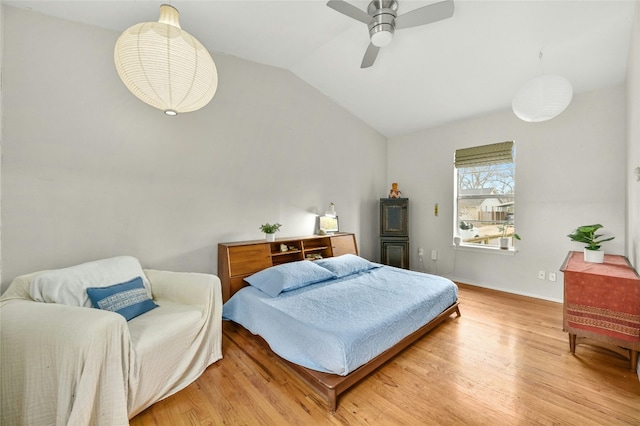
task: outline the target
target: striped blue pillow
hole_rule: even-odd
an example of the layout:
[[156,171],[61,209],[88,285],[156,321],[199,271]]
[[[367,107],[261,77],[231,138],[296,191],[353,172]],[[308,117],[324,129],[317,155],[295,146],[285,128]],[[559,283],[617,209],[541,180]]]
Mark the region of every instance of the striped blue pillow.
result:
[[106,287],[91,287],[86,289],[88,295],[94,307],[100,309],[107,310],[119,313],[128,321],[135,317],[151,310],[158,306],[149,298],[141,277],[137,277],[127,282]]

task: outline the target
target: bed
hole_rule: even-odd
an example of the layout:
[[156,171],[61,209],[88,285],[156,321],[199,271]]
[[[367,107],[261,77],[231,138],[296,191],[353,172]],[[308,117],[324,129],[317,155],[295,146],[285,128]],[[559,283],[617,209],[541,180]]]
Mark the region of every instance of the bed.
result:
[[459,316],[457,285],[445,278],[373,263],[354,254],[345,254],[315,261],[299,260],[266,268],[244,278],[245,287],[231,291],[229,300],[223,305],[223,319],[238,323],[252,333],[298,375],[327,400],[331,413],[337,410],[337,400],[340,395],[419,338],[455,313]]

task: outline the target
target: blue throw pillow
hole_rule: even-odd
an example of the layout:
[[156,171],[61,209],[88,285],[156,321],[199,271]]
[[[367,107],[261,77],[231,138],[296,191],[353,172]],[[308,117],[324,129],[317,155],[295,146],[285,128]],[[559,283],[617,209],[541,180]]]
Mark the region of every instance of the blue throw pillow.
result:
[[328,270],[319,266],[308,260],[304,260],[282,264],[265,269],[245,278],[245,281],[272,297],[278,296],[281,292],[293,290],[308,285],[331,279],[337,278],[336,275]]
[[377,268],[382,266],[371,262],[363,258],[353,254],[345,254],[340,256],[317,260],[315,263],[320,266],[327,269],[335,274],[339,278]]
[[88,295],[94,307],[100,309],[107,310],[119,313],[128,321],[135,317],[151,310],[158,306],[149,298],[141,277],[137,277],[127,282],[106,287],[91,287],[86,289]]

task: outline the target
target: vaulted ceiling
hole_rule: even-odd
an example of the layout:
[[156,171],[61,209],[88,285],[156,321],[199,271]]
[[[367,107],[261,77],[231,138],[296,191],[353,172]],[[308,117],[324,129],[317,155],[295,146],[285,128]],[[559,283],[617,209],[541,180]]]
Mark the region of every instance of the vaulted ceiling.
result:
[[[542,72],[562,75],[571,81],[575,94],[623,83],[626,78],[632,23],[637,4],[634,0],[536,1],[510,0],[497,1],[456,0],[454,17],[428,25],[398,30],[390,46],[382,48],[374,65],[363,70],[359,67],[370,38],[366,25],[343,15],[326,6],[326,1],[307,0],[303,1],[195,1],[173,0],[168,2],[179,10],[181,27],[200,40],[212,53],[229,55],[289,70],[383,134],[391,137],[482,114],[510,108],[512,97],[526,81]],[[4,0],[5,4],[121,32],[135,23],[158,20],[161,1],[132,0],[88,1],[14,1]],[[399,0],[399,15],[435,2]],[[369,2],[357,0],[352,3],[365,11]]]

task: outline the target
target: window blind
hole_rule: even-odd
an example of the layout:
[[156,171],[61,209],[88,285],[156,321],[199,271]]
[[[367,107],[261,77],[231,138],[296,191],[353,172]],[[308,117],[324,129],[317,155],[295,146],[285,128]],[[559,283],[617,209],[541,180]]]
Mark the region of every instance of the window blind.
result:
[[513,162],[514,141],[505,142],[467,148],[455,150],[455,168],[463,167],[484,166],[496,164],[500,164]]

